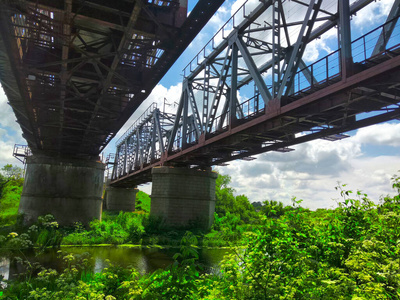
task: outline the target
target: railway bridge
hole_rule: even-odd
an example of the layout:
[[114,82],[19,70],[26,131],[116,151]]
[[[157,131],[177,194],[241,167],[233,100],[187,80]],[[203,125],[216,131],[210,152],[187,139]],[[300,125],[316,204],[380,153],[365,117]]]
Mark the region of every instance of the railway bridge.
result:
[[[290,146],[316,139],[339,140],[346,137],[345,132],[373,124],[399,118],[400,54],[400,29],[397,23],[400,11],[400,1],[392,1],[392,6],[386,18],[376,27],[364,34],[357,33],[351,21],[352,17],[374,2],[365,0],[353,1],[327,1],[321,0],[299,1],[253,1],[249,0],[230,18],[185,68],[180,98],[167,100],[180,102],[177,111],[173,113],[168,113],[152,105],[116,143],[116,153],[110,186],[113,191],[152,181],[152,214],[163,216],[172,223],[183,223],[202,218],[206,224],[211,225],[215,205],[214,192],[215,175],[209,167],[237,159],[252,160],[254,155],[271,151],[288,152],[293,150]],[[321,38],[332,48],[324,55],[314,55],[315,45]]]
[[[112,204],[133,196],[132,187],[152,180],[152,214],[165,216],[169,223],[179,224],[201,219],[205,225],[211,224],[215,204],[214,200],[215,175],[210,168],[237,159],[252,160],[254,155],[270,151],[289,152],[292,145],[320,138],[334,141],[344,137],[343,132],[399,118],[400,54],[399,26],[400,0],[386,0],[392,4],[385,20],[370,32],[361,34],[355,30],[351,18],[376,2],[372,0],[247,0],[200,51],[185,69],[180,98],[170,100],[180,102],[176,112],[167,112],[153,106],[139,119],[117,143],[113,172],[107,196]],[[26,178],[20,208],[28,221],[44,213],[52,213],[63,223],[89,220],[100,216],[104,164],[98,163],[98,156],[133,112],[137,109],[180,54],[223,2],[223,0],[200,0],[187,17],[185,0],[123,0],[119,1],[89,0],[24,0],[14,1],[2,0],[0,8],[0,76],[1,82],[33,155],[28,157]],[[330,45],[325,56],[315,55],[315,47],[320,39]]]
[[27,167],[19,211],[24,214],[27,222],[33,221],[40,215],[52,213],[60,223],[86,222],[101,216],[104,165],[99,161],[99,154],[133,113],[151,92],[154,87],[220,6],[224,0],[199,0],[188,16],[186,0],[0,0],[0,81],[22,131],[32,155],[27,158]]

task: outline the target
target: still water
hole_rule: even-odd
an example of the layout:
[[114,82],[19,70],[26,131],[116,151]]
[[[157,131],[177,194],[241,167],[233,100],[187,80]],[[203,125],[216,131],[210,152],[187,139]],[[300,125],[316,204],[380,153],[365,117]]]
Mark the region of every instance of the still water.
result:
[[[64,247],[60,249],[66,254],[70,253],[77,254],[89,253],[91,258],[91,268],[95,273],[99,272],[108,266],[107,259],[114,265],[125,267],[133,267],[143,274],[144,273],[152,272],[158,269],[163,269],[173,262],[172,258],[175,253],[179,252],[179,248],[162,249],[156,248],[136,248],[114,247]],[[218,272],[218,265],[223,258],[225,254],[230,253],[230,249],[199,249],[199,261],[203,266],[204,272],[210,273],[213,272]],[[57,250],[49,249],[45,253],[38,255],[34,253],[21,255],[19,256],[32,262],[37,262],[46,268],[51,268],[60,271],[64,268],[62,257],[57,252]],[[23,267],[10,257],[0,257],[0,278],[2,275],[4,279],[11,279],[15,278],[17,274],[23,271]]]

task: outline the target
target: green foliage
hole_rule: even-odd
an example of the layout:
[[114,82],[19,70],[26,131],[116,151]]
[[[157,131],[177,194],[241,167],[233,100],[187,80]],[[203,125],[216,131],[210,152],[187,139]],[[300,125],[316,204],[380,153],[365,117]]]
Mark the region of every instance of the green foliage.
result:
[[[105,269],[101,274],[94,274],[89,269],[89,259],[88,255],[73,255],[60,253],[63,257],[65,265],[65,269],[60,273],[52,269],[46,269],[37,265],[30,265],[30,263],[20,259],[20,261],[27,266],[27,271],[21,275],[20,279],[16,282],[12,282],[4,292],[6,299],[79,299],[118,299],[112,295],[113,293],[117,294],[116,288],[123,282],[119,278],[122,272],[122,277],[129,273],[129,270],[121,270],[112,266]],[[38,276],[31,276],[36,273]]]
[[191,299],[197,288],[196,280],[199,276],[201,268],[197,262],[198,258],[197,245],[197,238],[190,232],[187,231],[181,242],[180,252],[174,255],[174,263],[165,270],[156,271],[143,281],[145,287],[142,295],[142,299]]
[[[187,231],[181,240],[179,253],[174,255],[174,263],[166,269],[143,275],[132,269],[124,269],[111,265],[98,274],[93,274],[87,267],[85,259],[63,254],[66,266],[61,273],[32,264],[26,263],[26,271],[18,281],[11,282],[3,292],[4,299],[219,299],[281,299],[400,299],[400,195],[384,197],[379,205],[375,205],[365,193],[348,191],[345,184],[336,187],[342,198],[337,209],[322,209],[310,211],[300,206],[302,200],[293,199],[293,206],[288,206],[272,201],[265,201],[261,207],[258,217],[245,224],[241,215],[229,206],[235,201],[245,208],[247,203],[233,196],[233,190],[228,187],[229,177],[219,179],[220,210],[225,212],[216,215],[212,230],[204,236],[203,244],[211,245],[219,243],[232,246],[235,253],[224,257],[217,274],[203,274],[198,258],[198,237]],[[162,219],[131,213],[119,213],[118,215],[106,214],[103,222],[91,222],[89,231],[85,231],[80,224],[76,224],[70,237],[82,237],[82,241],[122,243],[137,240],[158,243],[168,234],[160,235],[166,227]],[[30,242],[40,245],[52,244],[50,236],[44,233],[56,228],[52,217],[46,216],[39,220],[37,227],[31,227],[26,235],[15,232],[0,237],[0,244],[5,244],[14,249],[31,247]],[[400,178],[396,175],[392,178],[394,190],[400,193]],[[178,238],[181,233],[177,230],[170,233],[170,238]]]
[[284,206],[283,202],[279,202],[272,200],[267,200],[262,203],[262,204],[260,208],[260,212],[269,218],[278,218],[283,215],[285,214],[285,212],[292,209],[292,207],[288,206]]
[[7,180],[12,180],[10,179],[16,180],[21,179],[23,176],[23,169],[17,166],[13,166],[12,164],[7,164],[0,170],[3,175]]
[[216,203],[215,212],[220,216],[225,216],[228,212],[239,216],[243,223],[248,223],[257,216],[254,208],[251,204],[246,196],[242,195],[234,196],[234,189],[228,186],[231,181],[231,177],[228,175],[221,175],[219,174],[216,181]]
[[88,231],[83,230],[82,224],[75,224],[74,232],[64,237],[63,244],[72,244],[76,245],[89,244],[112,244],[135,243],[139,243],[144,233],[144,228],[142,224],[142,221],[145,216],[127,212],[119,212],[119,215],[105,214],[103,221],[95,220],[90,222]]
[[146,213],[150,213],[150,210],[151,200],[149,195],[142,191],[138,191],[138,192],[136,195],[135,206],[135,210],[138,211],[142,211]]
[[58,229],[59,226],[55,219],[53,215],[46,215],[44,216],[39,216],[38,218],[37,225],[34,225],[29,228],[29,232],[36,246],[40,248],[40,249],[44,249],[48,247],[59,247],[63,238],[62,234]]
[[18,209],[20,200],[20,196],[22,192],[23,182],[23,178],[15,179],[9,179],[5,180],[4,177],[0,177],[0,185],[3,184],[1,187],[0,209],[0,227],[5,226],[9,226],[16,223],[18,215]]

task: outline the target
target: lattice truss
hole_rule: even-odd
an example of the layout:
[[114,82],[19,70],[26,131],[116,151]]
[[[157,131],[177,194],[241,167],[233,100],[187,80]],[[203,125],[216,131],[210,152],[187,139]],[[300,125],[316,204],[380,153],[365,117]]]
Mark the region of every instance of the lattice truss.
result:
[[[6,1],[0,3],[2,43],[6,43],[6,47],[16,69],[13,73],[19,75],[15,82],[7,83],[7,74],[2,74],[1,80],[24,134],[32,151],[43,150],[49,154],[56,153],[79,155],[98,155],[116,133],[130,115],[147,96],[159,79],[159,73],[166,70],[165,61],[161,64],[160,59],[166,51],[174,49],[171,40],[186,19],[186,7],[180,7],[179,0],[125,0],[121,1],[87,0],[62,0]],[[19,88],[23,95],[12,92]]]
[[117,166],[113,170],[112,178],[116,178],[141,169],[155,161],[160,159],[164,151],[175,120],[175,114],[168,113],[164,111],[162,112],[157,107],[155,103],[153,103],[117,142],[116,146],[117,148],[114,160]]
[[[390,59],[399,53],[400,31],[397,21],[400,11],[400,1],[393,1],[393,6],[384,24],[363,36],[351,39],[352,26],[351,17],[372,2],[367,0],[351,1],[348,7],[343,7],[344,1],[311,0],[307,1],[268,1],[248,0],[203,48],[184,70],[183,89],[176,122],[166,149],[170,154],[195,145],[203,134],[208,140],[256,118],[281,109],[301,99],[356,73]],[[341,139],[344,135],[332,135],[331,133],[346,131],[344,127],[356,122],[356,116],[361,113],[374,111],[378,114],[398,111],[398,95],[397,82],[390,81],[354,88],[334,104],[324,102],[282,115],[273,124],[229,138],[229,142],[217,143],[214,150],[210,145],[208,153],[197,161],[209,159],[206,164],[214,164],[271,150],[290,152],[286,145],[295,144],[298,137],[305,141],[304,135],[315,134],[331,140]],[[321,58],[314,52],[320,39],[329,40],[328,55]],[[194,130],[189,119],[195,122]],[[388,114],[388,119],[393,118],[393,114]]]
[[[345,137],[342,132],[399,117],[399,82],[395,74],[385,74],[371,80],[364,70],[383,65],[400,53],[400,29],[397,21],[400,13],[400,0],[394,0],[386,20],[382,25],[362,36],[353,36],[351,17],[372,3],[372,0],[345,1],[325,0],[248,0],[200,51],[184,70],[183,88],[174,124],[165,136],[169,139],[163,143],[165,156],[162,161],[141,159],[149,165],[154,165],[166,163],[196,167],[203,167],[222,163],[239,158],[252,160],[251,155],[269,151],[292,151],[288,146],[318,138],[337,140]],[[321,58],[315,51],[320,39],[329,42],[329,49],[325,49],[327,55]],[[361,74],[356,84],[348,85],[345,78],[356,78],[355,74]],[[121,155],[117,169],[129,171],[129,167],[124,167]],[[124,173],[119,171],[118,176]]]

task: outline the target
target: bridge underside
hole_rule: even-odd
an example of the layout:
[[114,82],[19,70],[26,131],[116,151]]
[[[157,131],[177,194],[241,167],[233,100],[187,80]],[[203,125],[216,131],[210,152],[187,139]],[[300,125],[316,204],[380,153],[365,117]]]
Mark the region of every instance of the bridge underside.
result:
[[92,0],[87,1],[69,0],[0,1],[0,81],[32,152],[52,156],[91,158],[99,154],[143,101],[221,4],[222,0],[201,0],[187,17],[187,0],[134,0],[114,1]]
[[98,159],[100,153],[144,100],[223,2],[223,0],[199,0],[188,17],[187,0],[126,0],[116,1],[94,0],[25,0],[11,1],[0,1],[0,81],[30,149],[24,187],[19,209],[19,213],[24,213],[26,222],[31,223],[40,215],[52,213],[62,225],[79,221],[85,223],[101,216],[104,165]]

